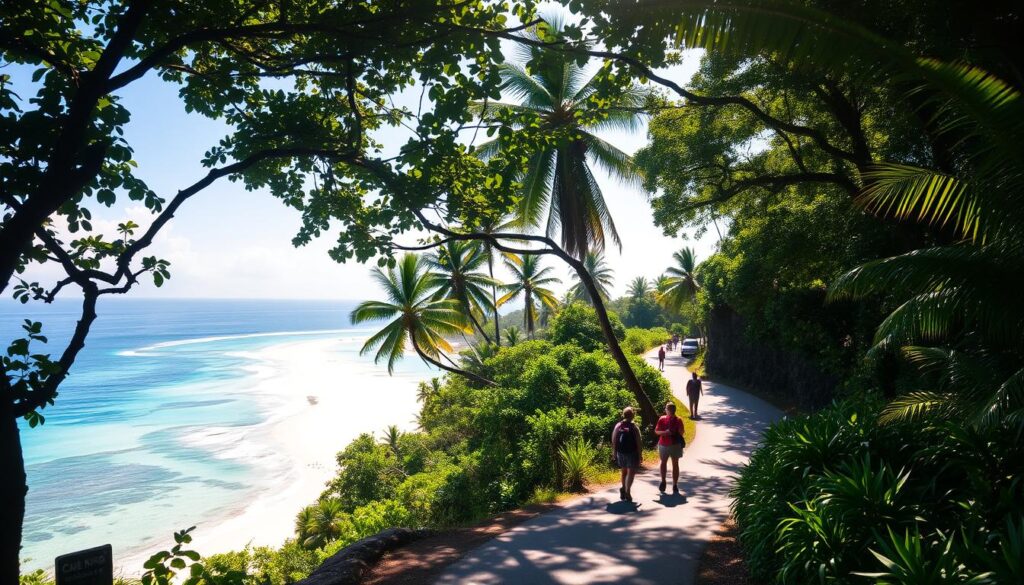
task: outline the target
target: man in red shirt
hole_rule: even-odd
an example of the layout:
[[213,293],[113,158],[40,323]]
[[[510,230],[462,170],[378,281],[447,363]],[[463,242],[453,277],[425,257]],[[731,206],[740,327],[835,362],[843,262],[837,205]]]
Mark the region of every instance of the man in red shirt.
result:
[[659,436],[658,447],[660,462],[661,481],[658,490],[665,493],[666,485],[667,461],[671,457],[673,472],[673,494],[678,495],[679,461],[682,455],[685,442],[683,435],[683,422],[679,417],[675,416],[676,406],[673,402],[668,402],[665,406],[665,415],[659,418],[655,427],[655,434]]

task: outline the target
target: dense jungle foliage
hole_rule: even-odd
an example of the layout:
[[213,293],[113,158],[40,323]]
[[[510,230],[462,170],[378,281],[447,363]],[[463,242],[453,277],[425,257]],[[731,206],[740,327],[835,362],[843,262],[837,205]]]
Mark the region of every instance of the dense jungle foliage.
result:
[[[651,143],[636,156],[651,189],[661,189],[654,202],[656,220],[669,232],[726,228],[717,253],[698,266],[697,308],[709,335],[709,373],[758,368],[776,384],[767,393],[783,400],[802,391],[807,380],[786,375],[808,361],[833,379],[842,401],[822,411],[774,425],[738,480],[734,510],[752,571],[759,580],[776,583],[1021,583],[1024,460],[1019,443],[1024,431],[1024,315],[1015,297],[1022,282],[1020,188],[1024,167],[1020,145],[1008,137],[1023,126],[1019,8],[998,1],[976,11],[961,2],[896,4],[869,2],[840,5],[832,2],[748,4],[682,9],[688,31],[679,42],[709,49],[685,93],[688,104],[666,103],[651,123]],[[752,351],[724,356],[714,350],[724,327],[740,322]]]
[[1024,582],[1024,484],[1021,480],[1024,456],[1016,425],[1003,424],[974,429],[957,421],[927,425],[914,421],[884,422],[884,402],[877,396],[843,401],[812,415],[797,417],[774,425],[766,434],[764,446],[757,450],[736,485],[734,513],[741,528],[751,574],[766,583],[994,583],[1010,585]]

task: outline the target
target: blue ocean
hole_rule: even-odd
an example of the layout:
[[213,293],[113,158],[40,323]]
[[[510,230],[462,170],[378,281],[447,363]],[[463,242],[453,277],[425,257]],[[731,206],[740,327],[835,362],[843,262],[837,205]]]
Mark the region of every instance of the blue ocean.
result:
[[[209,527],[210,544],[221,548],[245,545],[245,511],[265,515],[247,522],[266,522],[254,544],[272,544],[290,535],[291,520],[303,503],[309,503],[333,471],[332,455],[360,432],[381,431],[385,422],[413,429],[416,382],[437,374],[409,357],[400,363],[393,376],[357,352],[373,328],[351,326],[348,315],[355,303],[328,301],[201,300],[158,300],[120,298],[101,301],[99,317],[54,406],[44,409],[45,425],[21,429],[29,482],[22,557],[26,569],[49,568],[59,554],[110,542],[117,558],[129,564],[169,542],[172,532],[196,524]],[[77,303],[68,299],[48,306],[0,301],[0,331],[4,345],[17,334],[24,318],[41,321],[50,340],[47,351],[59,354],[79,315]],[[308,484],[288,498],[268,499],[304,482]],[[234,532],[214,528],[235,517]],[[202,551],[203,531],[197,531],[196,546]],[[301,421],[298,431],[288,421]],[[295,437],[300,431],[317,436]]]

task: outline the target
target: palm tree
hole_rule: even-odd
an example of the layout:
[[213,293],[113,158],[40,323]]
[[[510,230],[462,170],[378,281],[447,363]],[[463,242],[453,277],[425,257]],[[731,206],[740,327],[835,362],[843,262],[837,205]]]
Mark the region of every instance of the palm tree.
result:
[[567,306],[578,300],[576,296],[575,292],[572,287],[571,287],[564,292],[560,301],[560,306]]
[[657,277],[653,282],[653,286],[656,297],[661,294],[667,289],[671,282],[669,276],[662,274]]
[[[602,300],[607,300],[610,296],[609,288],[614,284],[613,270],[607,264],[603,253],[590,251],[583,257],[583,264],[586,270],[591,276]],[[594,302],[589,293],[580,280],[578,275],[574,272],[571,276],[575,284],[570,289],[573,299],[582,300],[593,306]]]
[[384,429],[384,436],[381,442],[389,447],[397,459],[399,456],[399,444],[402,434],[397,425],[390,425]]
[[493,279],[479,271],[489,258],[486,252],[477,242],[453,240],[448,242],[426,257],[426,263],[433,271],[442,276],[436,295],[440,298],[449,298],[457,301],[463,313],[470,321],[476,331],[487,341],[492,341],[477,319],[476,314],[485,314],[493,309],[493,301],[486,292],[494,283]]
[[[560,230],[562,246],[570,255],[580,259],[589,249],[604,250],[607,237],[621,247],[621,242],[601,191],[587,163],[594,162],[612,176],[628,184],[640,185],[640,178],[629,155],[596,136],[594,132],[609,129],[638,130],[641,122],[637,111],[645,103],[647,92],[636,86],[630,86],[609,101],[598,105],[588,100],[599,88],[599,74],[588,78],[572,53],[531,48],[522,49],[521,64],[502,65],[503,89],[506,94],[518,99],[520,103],[487,102],[474,105],[482,117],[488,119],[505,112],[513,113],[527,124],[538,122],[543,130],[563,138],[536,152],[529,161],[528,170],[519,179],[524,188],[516,214],[523,227],[544,227],[551,238]],[[480,155],[487,158],[502,149],[500,138],[479,146]],[[546,32],[558,35],[564,27],[557,18],[543,25]],[[534,39],[541,38],[535,29],[527,33]]]
[[647,296],[651,289],[648,280],[644,277],[638,275],[630,284],[627,290],[627,293],[632,299],[637,300],[641,299]]
[[546,304],[541,304],[538,316],[538,323],[541,328],[547,328],[552,317],[556,315],[561,305],[561,302],[558,306],[553,307]]
[[666,277],[656,297],[659,303],[671,310],[678,311],[682,308],[683,304],[692,300],[701,287],[695,274],[696,266],[696,258],[693,250],[687,246],[672,254],[676,264],[666,269]]
[[395,362],[403,356],[408,341],[421,359],[443,370],[461,375],[488,386],[494,383],[474,374],[440,362],[438,358],[450,359],[442,352],[451,352],[452,348],[445,336],[461,334],[468,331],[458,301],[448,298],[439,298],[436,294],[439,278],[425,270],[425,263],[416,254],[405,254],[399,260],[396,267],[387,270],[375,269],[370,273],[387,294],[388,301],[365,301],[352,311],[350,318],[353,323],[390,320],[386,326],[367,340],[360,351],[361,356],[376,349],[375,364],[386,358],[389,373],[393,372]]
[[[497,293],[500,283],[494,276],[495,257],[500,254],[489,240],[482,240],[481,244],[486,255],[488,267],[488,273],[491,280],[491,305],[493,313],[494,331],[494,342],[499,348],[501,344],[500,321],[497,299]],[[483,221],[477,231],[486,234],[490,235],[512,231],[516,228],[516,223],[512,221],[506,222],[501,219],[489,218]]]
[[434,377],[428,382],[421,381],[418,385],[417,392],[417,402],[424,403],[439,392],[441,387],[440,378]]
[[511,255],[505,258],[506,267],[513,273],[512,282],[501,287],[507,293],[498,300],[499,306],[518,298],[521,294],[524,298],[524,324],[528,336],[532,339],[537,319],[537,311],[535,300],[552,308],[557,306],[558,302],[553,292],[546,287],[561,281],[550,275],[552,268],[548,267],[541,268],[540,257],[536,255]]
[[295,531],[298,541],[305,547],[307,542],[312,534],[310,529],[314,526],[312,521],[314,516],[316,503],[302,508],[297,514],[295,522]]
[[505,330],[505,334],[506,342],[510,347],[518,344],[521,339],[521,332],[519,328],[515,326],[510,326]]
[[343,535],[349,523],[348,518],[340,501],[332,498],[322,500],[301,510],[297,516],[296,523],[297,535],[304,547],[310,549],[319,548]]
[[499,347],[493,343],[483,341],[473,345],[470,349],[461,353],[461,363],[466,370],[476,373],[482,376],[488,376],[489,369],[486,365],[486,361],[498,353]]

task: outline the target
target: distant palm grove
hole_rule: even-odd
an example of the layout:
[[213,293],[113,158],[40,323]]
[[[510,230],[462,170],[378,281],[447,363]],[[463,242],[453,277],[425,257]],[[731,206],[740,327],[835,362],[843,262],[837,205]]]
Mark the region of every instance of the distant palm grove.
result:
[[[326,235],[338,262],[371,262],[379,293],[353,310],[351,321],[378,327],[362,349],[390,371],[399,359],[422,359],[441,376],[419,386],[419,430],[382,429],[338,447],[338,472],[318,500],[297,513],[294,536],[282,544],[199,558],[186,530],[145,565],[144,583],[287,583],[299,581],[344,546],[389,527],[452,527],[581,488],[607,471],[607,437],[624,406],[633,406],[647,430],[671,394],[667,381],[640,356],[675,335],[702,340],[693,368],[759,394],[794,413],[768,429],[731,493],[743,559],[752,579],[762,583],[1024,584],[1024,131],[1024,10],[1019,2],[762,0],[650,2],[579,0],[558,3],[421,0],[238,2],[4,1],[0,14],[0,290],[27,304],[78,298],[82,316],[63,346],[48,341],[46,324],[27,320],[0,359],[0,583],[45,584],[45,573],[22,574],[20,553],[28,489],[21,434],[47,432],[46,417],[101,313],[97,300],[171,279],[172,266],[147,250],[178,210],[225,179],[280,199],[301,218],[296,247]],[[174,85],[188,114],[218,120],[227,133],[196,163],[198,181],[158,193],[139,177],[125,130],[132,115],[121,96],[145,77]],[[658,228],[680,240],[660,274],[643,274],[616,261],[631,244],[617,229],[607,185],[629,191],[633,205],[649,205]],[[117,202],[145,209],[146,221],[94,222],[91,210]],[[647,136],[638,152],[624,152],[611,136],[627,131]],[[686,240],[704,236],[717,240],[708,254]],[[403,144],[380,144],[384,131],[404,133]]]

